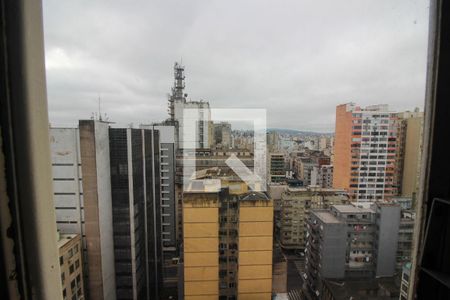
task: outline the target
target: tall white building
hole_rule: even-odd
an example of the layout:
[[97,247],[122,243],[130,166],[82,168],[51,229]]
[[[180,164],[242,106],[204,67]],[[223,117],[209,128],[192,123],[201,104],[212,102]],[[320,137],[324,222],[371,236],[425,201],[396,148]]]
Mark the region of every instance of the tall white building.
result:
[[[185,148],[184,143],[193,141],[185,140],[183,128],[195,133],[195,148],[208,148],[210,143],[209,140],[209,129],[211,116],[209,102],[200,100],[201,101],[186,101],[187,94],[184,93],[185,83],[184,66],[177,63],[174,64],[174,84],[171,95],[169,95],[169,113],[171,121],[177,124],[177,141],[180,148]],[[188,112],[185,110],[191,110]]]
[[396,156],[397,146],[398,117],[396,113],[389,110],[387,105],[375,105],[362,108],[352,103],[337,106],[336,112],[336,128],[334,156],[333,184],[334,188],[343,188],[349,190],[354,200],[362,202],[370,202],[376,200],[382,200],[398,193],[398,184],[396,176],[397,160]]

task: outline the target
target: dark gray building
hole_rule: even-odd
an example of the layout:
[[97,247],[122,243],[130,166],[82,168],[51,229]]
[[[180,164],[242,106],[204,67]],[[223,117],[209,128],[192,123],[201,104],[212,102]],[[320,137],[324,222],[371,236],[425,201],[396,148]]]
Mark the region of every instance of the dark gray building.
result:
[[396,266],[396,259],[401,210],[399,205],[388,203],[374,203],[370,209],[357,207],[353,205],[334,205],[328,210],[312,210],[307,220],[308,239],[306,250],[306,292],[312,298],[318,298],[322,292],[324,279],[339,280],[362,278],[388,277],[394,275]]
[[375,252],[374,263],[376,266],[375,273],[377,277],[385,277],[392,276],[396,270],[396,263],[398,243],[401,214],[401,207],[397,204],[393,204],[383,203],[385,204],[376,203],[371,207],[375,212],[376,217],[375,222],[376,229],[375,232]]
[[161,256],[160,215],[159,140],[158,132],[153,130],[125,128],[110,128],[109,132],[111,176],[111,186],[113,217],[113,228],[117,299],[157,299],[161,277]]

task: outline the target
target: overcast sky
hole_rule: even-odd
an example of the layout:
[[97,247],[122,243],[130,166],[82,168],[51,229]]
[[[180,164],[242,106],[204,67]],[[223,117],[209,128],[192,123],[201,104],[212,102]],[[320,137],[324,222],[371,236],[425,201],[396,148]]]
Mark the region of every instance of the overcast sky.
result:
[[418,105],[422,110],[424,97],[428,26],[428,1],[398,0],[261,1],[215,1],[207,0],[172,1],[168,0],[154,1],[76,1],[44,0],[44,21],[49,112],[52,124],[76,124],[78,119],[89,118],[94,111],[98,111],[98,96],[102,98],[102,112],[107,113],[111,120],[120,123],[148,123],[167,119],[167,96],[173,83],[173,63],[181,58],[186,68],[186,92],[191,100],[208,100],[213,108],[267,108],[268,127],[318,131],[334,131],[335,108],[337,104],[353,101],[362,105],[388,103],[395,110],[411,110]]

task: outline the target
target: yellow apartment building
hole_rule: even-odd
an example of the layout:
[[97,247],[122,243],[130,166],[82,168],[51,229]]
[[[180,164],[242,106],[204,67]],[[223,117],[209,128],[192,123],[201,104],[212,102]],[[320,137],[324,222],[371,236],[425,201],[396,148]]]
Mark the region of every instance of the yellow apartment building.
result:
[[227,178],[202,181],[194,181],[189,190],[183,194],[184,268],[184,296],[186,300],[193,299],[256,299],[260,300],[271,299],[272,283],[272,250],[273,228],[273,201],[264,193],[249,191],[245,183]]

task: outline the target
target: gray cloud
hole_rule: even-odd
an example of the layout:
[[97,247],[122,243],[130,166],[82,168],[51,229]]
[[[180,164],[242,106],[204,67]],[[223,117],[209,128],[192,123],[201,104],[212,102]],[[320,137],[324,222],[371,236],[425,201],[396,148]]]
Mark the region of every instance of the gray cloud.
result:
[[158,121],[167,118],[167,95],[172,84],[172,63],[182,57],[186,68],[186,91],[192,100],[205,99],[214,107],[250,108],[267,108],[269,126],[308,130],[333,131],[335,105],[351,101],[362,104],[389,103],[393,109],[402,110],[423,106],[424,96],[428,23],[428,1],[371,1],[367,0],[339,1],[260,1],[70,1],[44,0],[44,22],[50,121],[56,124],[75,124],[78,119],[90,117],[92,112],[97,110],[97,98],[101,96],[103,109],[114,122],[133,123]]

